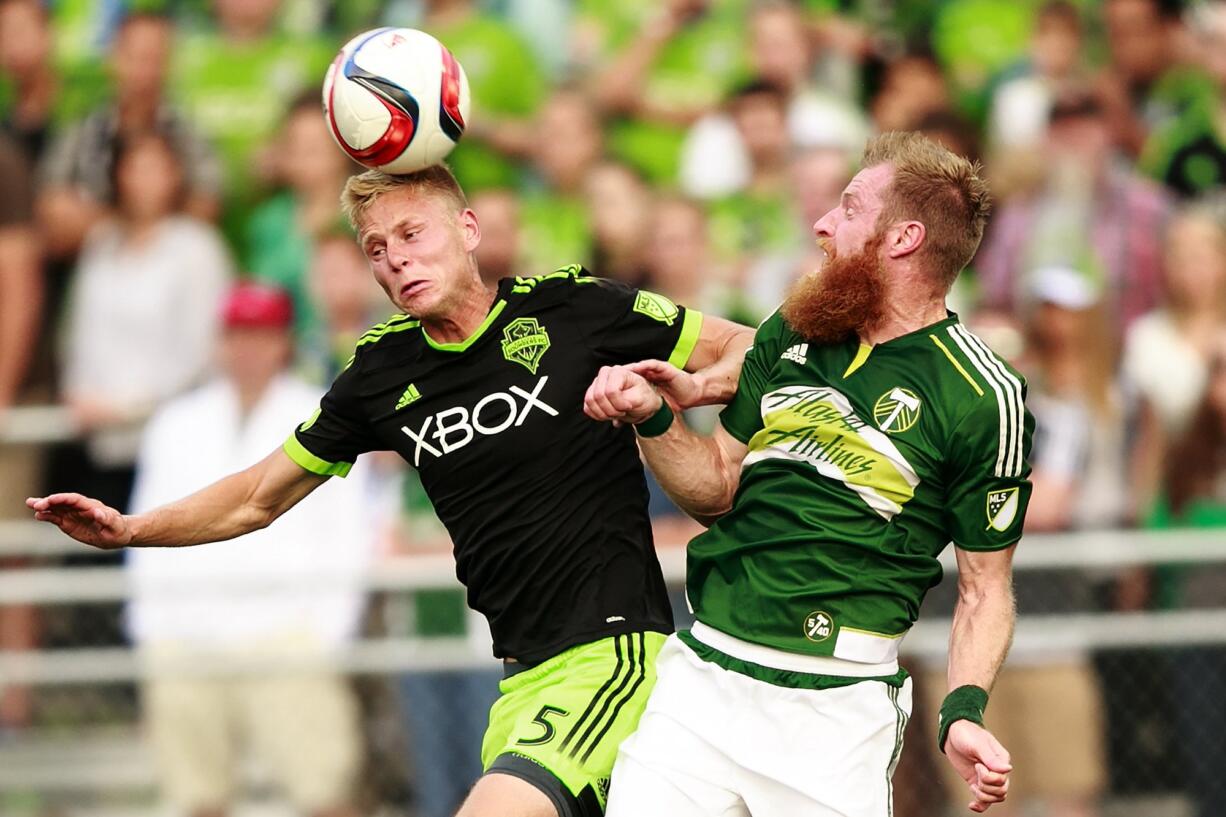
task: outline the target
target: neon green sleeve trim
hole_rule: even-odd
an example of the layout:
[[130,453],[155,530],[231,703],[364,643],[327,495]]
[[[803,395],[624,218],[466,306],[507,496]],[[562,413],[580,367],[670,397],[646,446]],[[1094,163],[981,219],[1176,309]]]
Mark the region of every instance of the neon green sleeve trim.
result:
[[316,456],[310,452],[300,443],[295,434],[291,434],[283,445],[283,450],[294,462],[305,470],[321,476],[333,476],[346,477],[353,464],[346,462],[332,463]]
[[667,362],[683,370],[686,366],[696,346],[700,334],[703,321],[703,316],[701,312],[686,308],[681,331],[675,347]]

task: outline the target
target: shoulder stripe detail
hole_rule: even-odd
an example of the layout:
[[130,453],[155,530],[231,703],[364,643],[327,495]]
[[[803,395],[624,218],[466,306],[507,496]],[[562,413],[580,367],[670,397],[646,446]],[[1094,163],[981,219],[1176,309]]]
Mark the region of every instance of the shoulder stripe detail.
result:
[[576,283],[588,283],[598,280],[592,277],[581,275],[584,271],[582,266],[578,264],[571,264],[549,273],[531,277],[515,276],[515,283],[512,287],[512,292],[520,294],[531,292],[537,285],[544,281],[562,279],[571,279]]
[[1009,406],[1014,416],[1014,436],[1012,440],[1012,449],[1005,476],[1020,476],[1023,468],[1023,434],[1025,417],[1023,384],[1020,378],[1009,370],[998,356],[978,337],[964,328],[960,327],[970,343],[980,350],[983,357],[1000,375],[1010,397]]
[[1022,404],[1021,382],[1009,372],[990,349],[982,341],[958,323],[947,330],[974,367],[986,380],[997,396],[1000,436],[995,475],[999,477],[1020,476],[1022,468],[1022,440],[1024,416]]
[[1007,446],[1008,430],[1008,416],[1004,406],[1004,396],[999,382],[994,378],[988,375],[981,364],[967,346],[965,342],[956,331],[957,325],[948,328],[948,333],[975,368],[984,378],[995,394],[998,407],[999,423],[999,430],[998,453],[994,471],[995,476],[1000,476],[1003,471]]
[[397,314],[385,321],[377,324],[364,332],[363,336],[380,333],[392,327],[414,320],[412,317],[406,314]]
[[358,341],[354,348],[374,343],[388,335],[419,327],[421,321],[407,319],[407,315],[405,320],[381,324],[365,333]]
[[938,336],[930,333],[929,337],[934,343],[945,355],[956,369],[980,397],[984,396],[984,391],[979,385],[970,375],[962,365],[943,343]]

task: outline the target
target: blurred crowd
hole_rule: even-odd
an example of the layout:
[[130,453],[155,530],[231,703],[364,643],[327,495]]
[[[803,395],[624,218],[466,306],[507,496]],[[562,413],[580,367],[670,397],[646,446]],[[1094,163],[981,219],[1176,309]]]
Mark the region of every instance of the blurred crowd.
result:
[[[915,129],[984,164],[996,205],[981,250],[950,296],[950,308],[1028,376],[1036,426],[1029,531],[1226,526],[1226,2],[1165,0],[365,0],[0,0],[0,406],[63,404],[82,434],[76,443],[0,452],[0,516],[21,516],[24,495],[77,490],[124,509],[172,497],[146,473],[241,466],[221,456],[210,467],[189,455],[202,441],[247,452],[278,445],[294,419],[251,448],[246,420],[258,405],[324,389],[364,330],[390,312],[338,210],[338,194],[355,167],[332,142],[320,112],[319,85],[333,54],[352,34],[377,25],[415,26],[438,36],[465,68],[473,95],[469,129],[449,160],[483,226],[478,263],[487,279],[544,273],[573,261],[711,313],[756,325],[816,263],[811,225],[837,203],[870,133]],[[1142,695],[1113,693],[1111,665],[1073,653],[1013,656],[988,719],[1014,753],[1019,804],[1042,800],[1049,815],[1095,815],[1098,798],[1124,776],[1108,755],[1132,738],[1113,724]],[[1049,588],[1039,612],[1226,606],[1223,575],[1137,568]],[[1181,653],[1151,684],[1218,703],[1210,713],[1172,709],[1187,752],[1217,758],[1226,724],[1226,672],[1220,650]],[[368,535],[383,544],[351,549],[353,570],[373,553],[447,547],[411,473],[390,502],[376,473],[366,491],[390,522]],[[450,722],[446,694],[477,702],[494,695],[489,676],[406,677],[400,691],[441,714],[407,725],[423,770],[454,756],[428,746]],[[416,634],[463,634],[469,622],[455,593],[421,593],[395,618]],[[0,651],[52,643],[52,629],[32,607],[0,607]],[[1206,816],[1226,798],[1222,763],[1189,764],[1185,781]],[[39,718],[28,688],[0,688],[0,737]],[[693,530],[660,496],[658,539],[679,543]],[[449,790],[421,789],[422,814],[447,814],[466,781]],[[332,806],[308,765],[303,808],[324,815]],[[348,624],[322,640],[353,638],[360,612],[338,600]],[[1022,613],[1029,610],[1027,577],[1018,577]],[[190,456],[177,469],[164,462],[173,449]],[[943,684],[934,672],[927,685],[939,702]],[[145,637],[132,624],[112,640]],[[480,737],[481,719],[457,731]]]

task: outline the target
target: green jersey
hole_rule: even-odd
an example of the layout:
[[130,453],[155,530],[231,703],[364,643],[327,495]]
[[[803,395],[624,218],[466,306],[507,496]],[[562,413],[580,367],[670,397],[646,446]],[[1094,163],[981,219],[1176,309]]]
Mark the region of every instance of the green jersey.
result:
[[726,431],[749,447],[732,509],[689,545],[687,592],[697,620],[734,637],[784,651],[870,663],[894,661],[901,638],[916,619],[924,594],[942,578],[938,555],[951,540],[960,548],[986,552],[1016,544],[1030,493],[1028,457],[1034,420],[1024,407],[1025,381],[951,314],[946,320],[870,348],[854,340],[828,346],[810,342],[791,329],[777,312],[762,324],[746,357],[736,396],[720,416]]

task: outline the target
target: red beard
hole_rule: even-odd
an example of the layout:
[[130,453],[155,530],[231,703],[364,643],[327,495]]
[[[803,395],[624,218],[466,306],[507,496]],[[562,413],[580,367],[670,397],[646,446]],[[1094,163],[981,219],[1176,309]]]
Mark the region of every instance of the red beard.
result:
[[828,257],[821,270],[797,280],[781,308],[782,318],[797,332],[810,341],[821,344],[838,343],[857,335],[862,337],[881,322],[885,308],[885,274],[878,255],[884,237],[876,236],[857,254],[845,257],[835,256],[832,248],[828,246]]

